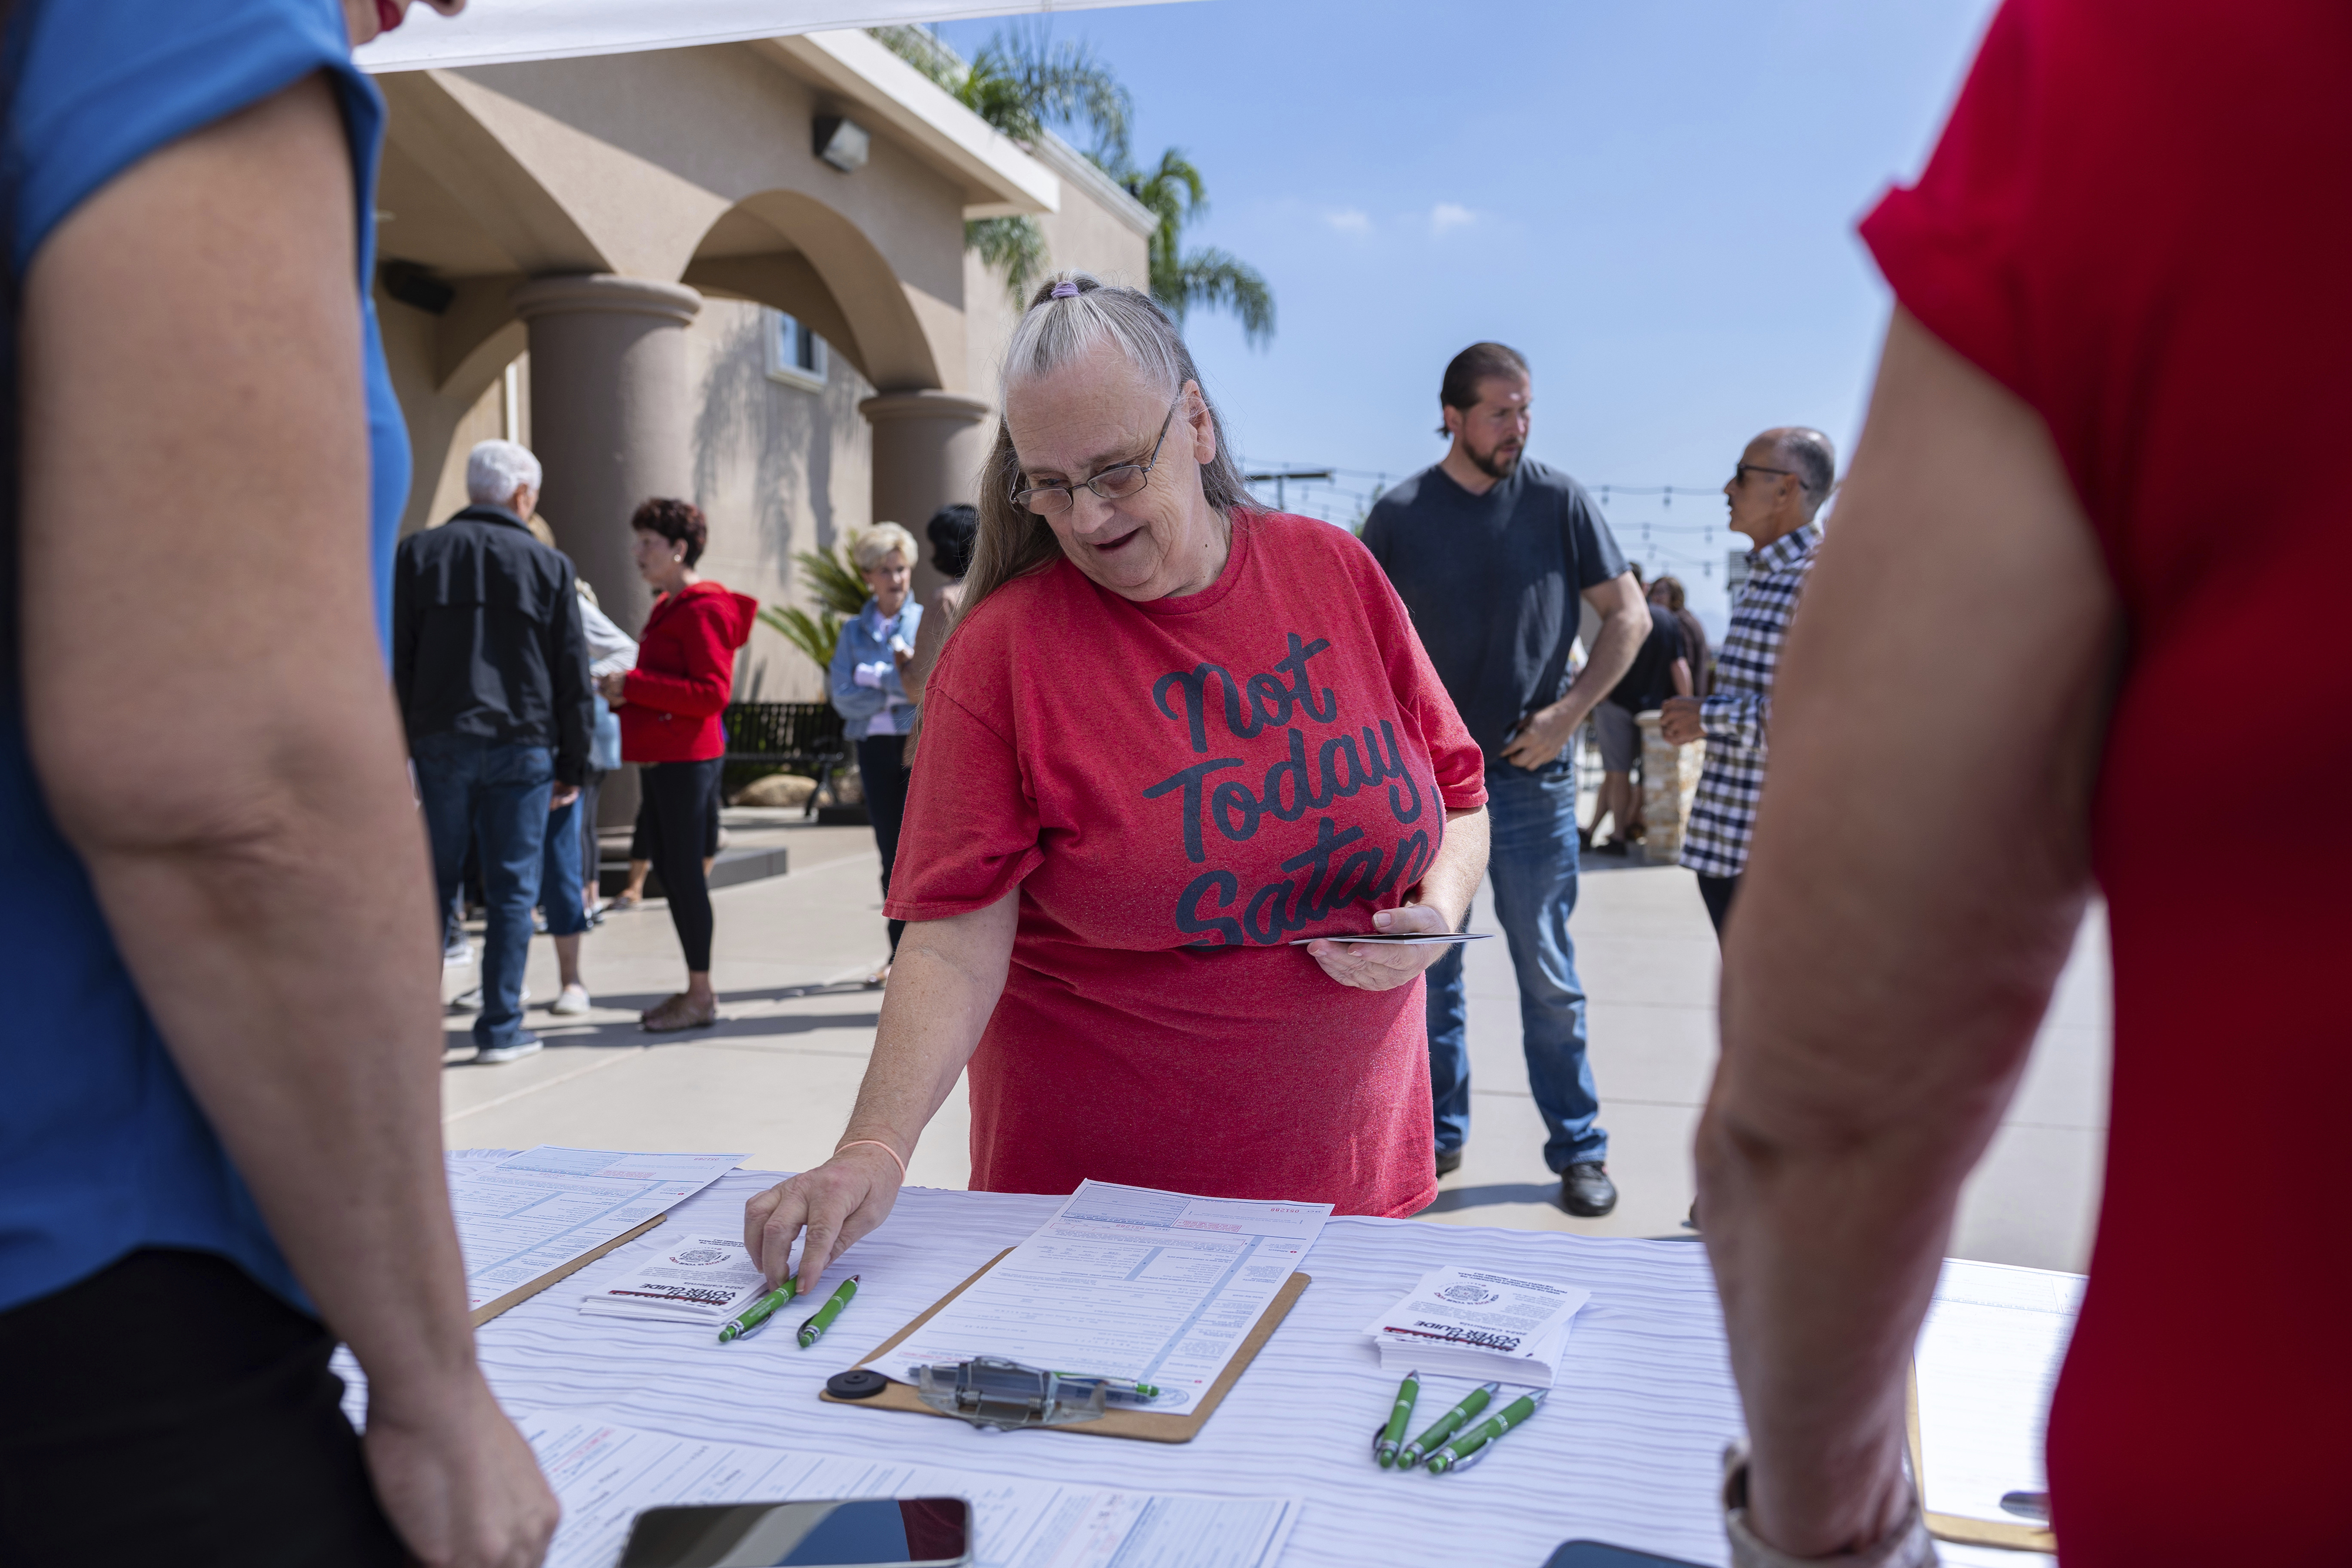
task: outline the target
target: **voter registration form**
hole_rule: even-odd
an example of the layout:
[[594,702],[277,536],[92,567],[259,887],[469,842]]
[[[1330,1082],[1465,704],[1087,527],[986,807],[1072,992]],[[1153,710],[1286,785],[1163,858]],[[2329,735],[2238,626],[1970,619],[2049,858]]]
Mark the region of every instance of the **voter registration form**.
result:
[[564,1511],[546,1568],[609,1568],[617,1561],[635,1514],[647,1507],[676,1504],[959,1496],[971,1504],[974,1568],[1271,1568],[1303,1506],[1297,1498],[1206,1498],[1049,1483],[913,1464],[784,1451],[635,1430],[607,1422],[593,1412],[527,1413],[519,1421]]
[[1049,1220],[898,1347],[884,1372],[902,1376],[907,1364],[994,1356],[1045,1370],[1145,1381],[1163,1390],[1150,1407],[1172,1413],[1188,1407],[1207,1392],[1314,1243],[1331,1211],[1331,1205],[1218,1199],[1088,1181]]
[[478,1308],[583,1255],[694,1196],[741,1162],[742,1154],[658,1154],[585,1150],[543,1145],[499,1158],[452,1156],[447,1163],[450,1197],[466,1267],[469,1310]]

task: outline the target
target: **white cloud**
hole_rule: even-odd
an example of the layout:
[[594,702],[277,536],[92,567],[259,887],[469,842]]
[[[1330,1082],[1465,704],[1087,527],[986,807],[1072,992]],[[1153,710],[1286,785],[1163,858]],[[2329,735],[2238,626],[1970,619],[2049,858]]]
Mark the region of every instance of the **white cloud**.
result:
[[1323,219],[1330,228],[1342,234],[1356,235],[1369,235],[1371,231],[1372,223],[1368,214],[1357,209],[1344,209],[1326,213]]
[[1472,225],[1477,216],[1472,210],[1453,203],[1439,203],[1433,206],[1428,218],[1432,235],[1442,235],[1453,229]]

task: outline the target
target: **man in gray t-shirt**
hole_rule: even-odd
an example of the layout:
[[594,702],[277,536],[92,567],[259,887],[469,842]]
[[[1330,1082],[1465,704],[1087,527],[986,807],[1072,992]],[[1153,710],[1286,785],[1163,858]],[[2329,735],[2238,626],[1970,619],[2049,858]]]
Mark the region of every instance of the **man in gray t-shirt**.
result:
[[[1532,386],[1525,360],[1501,344],[1476,343],[1448,365],[1440,397],[1450,449],[1443,460],[1389,491],[1373,507],[1361,537],[1407,605],[1436,671],[1485,756],[1492,841],[1488,871],[1517,974],[1530,1088],[1547,1124],[1546,1163],[1562,1177],[1561,1203],[1570,1213],[1594,1218],[1612,1210],[1618,1195],[1605,1170],[1607,1144],[1586,1049],[1585,1004],[1567,925],[1577,897],[1579,822],[1572,739],[1580,724],[1628,670],[1651,624],[1640,591],[1592,498],[1570,477],[1525,457]],[[1461,947],[1427,970],[1427,1009],[1439,1174],[1457,1168],[1468,1132],[1470,1083]],[[1584,671],[1570,680],[1570,649],[1586,602],[1603,618]]]

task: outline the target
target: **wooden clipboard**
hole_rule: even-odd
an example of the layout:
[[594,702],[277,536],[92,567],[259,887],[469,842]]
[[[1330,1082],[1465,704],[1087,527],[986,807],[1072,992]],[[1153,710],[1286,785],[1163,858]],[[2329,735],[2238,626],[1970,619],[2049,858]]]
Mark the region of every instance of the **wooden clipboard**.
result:
[[667,1213],[656,1215],[616,1237],[471,1311],[468,1322],[476,1328],[541,1291],[618,1248],[640,1237],[667,1219]]
[[2044,1525],[1987,1520],[1924,1511],[1925,1489],[1920,1407],[1915,1364],[1906,1378],[1906,1421],[1908,1451],[1914,1482],[1923,1501],[1923,1518],[1931,1536],[1947,1542],[2057,1554],[2055,1535]]
[[[1295,1271],[1271,1301],[1224,1369],[1192,1410],[1181,1415],[1113,1407],[1099,1419],[1041,1429],[1171,1443],[1192,1441],[1311,1281],[1311,1275]],[[866,1367],[880,1361],[1015,1249],[1008,1247],[856,1364]],[[948,1418],[921,1401],[913,1386],[895,1377],[882,1393],[864,1399],[844,1400],[824,1391],[819,1396],[824,1402],[887,1409]]]

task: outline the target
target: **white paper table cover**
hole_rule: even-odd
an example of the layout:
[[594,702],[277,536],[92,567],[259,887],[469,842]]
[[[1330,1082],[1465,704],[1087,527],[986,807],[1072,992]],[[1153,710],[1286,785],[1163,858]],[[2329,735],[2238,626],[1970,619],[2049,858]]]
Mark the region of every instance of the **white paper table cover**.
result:
[[[803,1353],[784,1325],[724,1348],[705,1326],[595,1317],[576,1310],[583,1291],[629,1268],[626,1248],[482,1326],[478,1352],[496,1394],[509,1410],[593,1409],[630,1427],[798,1450],[924,1462],[1066,1482],[1229,1496],[1304,1495],[1307,1502],[1283,1568],[1357,1568],[1376,1561],[1540,1565],[1561,1541],[1587,1537],[1710,1565],[1727,1561],[1716,1501],[1721,1449],[1743,1432],[1707,1258],[1699,1245],[1354,1218],[1331,1219],[1304,1265],[1313,1282],[1192,1443],[1165,1445],[1060,1432],[992,1433],[942,1418],[825,1404],[816,1397],[826,1377],[849,1366],[1003,1249],[1016,1244],[1053,1214],[1063,1198],[907,1188],[888,1221],[846,1253],[826,1278],[862,1274],[857,1301],[822,1343]],[[1590,1288],[1547,1408],[1473,1470],[1443,1479],[1379,1470],[1368,1452],[1395,1393],[1361,1327],[1432,1266],[1478,1263]],[[638,1246],[656,1245],[663,1232],[740,1225],[742,1203],[785,1173],[735,1172],[684,1206]],[[2032,1564],[2047,1558],[1947,1546],[1946,1563]],[[1470,1385],[1438,1379],[1423,1392],[1424,1415],[1433,1416]],[[353,1385],[346,1407],[361,1421],[364,1390],[347,1352],[336,1363]]]

